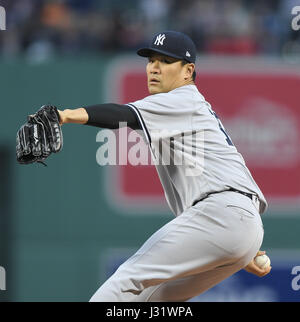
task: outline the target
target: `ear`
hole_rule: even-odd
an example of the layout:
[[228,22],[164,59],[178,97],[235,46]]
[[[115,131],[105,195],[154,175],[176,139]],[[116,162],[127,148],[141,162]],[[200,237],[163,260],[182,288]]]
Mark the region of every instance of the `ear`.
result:
[[186,80],[190,78],[192,78],[193,73],[195,69],[195,64],[191,63],[187,63],[189,64],[184,65],[185,69],[185,75],[184,79]]

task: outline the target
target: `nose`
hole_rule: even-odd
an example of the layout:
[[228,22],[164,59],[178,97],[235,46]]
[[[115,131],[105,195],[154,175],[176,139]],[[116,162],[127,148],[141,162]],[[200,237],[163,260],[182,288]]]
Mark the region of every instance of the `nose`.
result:
[[158,60],[154,60],[150,65],[150,73],[153,74],[158,74],[160,71],[159,65],[159,61]]

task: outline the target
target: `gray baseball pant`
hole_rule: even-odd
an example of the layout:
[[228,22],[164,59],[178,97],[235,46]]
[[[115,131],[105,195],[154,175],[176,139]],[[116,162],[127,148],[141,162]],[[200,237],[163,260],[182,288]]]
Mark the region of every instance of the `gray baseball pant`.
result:
[[186,301],[206,291],[243,268],[252,260],[260,248],[263,238],[263,225],[257,208],[251,198],[235,192],[228,191],[214,194],[199,202],[168,223],[151,236],[137,252],[124,263],[117,270],[96,292],[89,301],[93,302],[109,302]]

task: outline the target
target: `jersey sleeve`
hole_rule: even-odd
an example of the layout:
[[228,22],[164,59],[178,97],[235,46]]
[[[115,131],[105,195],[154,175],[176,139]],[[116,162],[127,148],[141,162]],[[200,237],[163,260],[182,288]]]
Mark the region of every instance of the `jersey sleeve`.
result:
[[141,128],[136,115],[130,107],[126,105],[122,105],[110,103],[102,104],[88,106],[84,107],[88,115],[88,120],[86,125],[94,126],[103,128],[116,129],[120,127],[120,124],[125,123],[129,127],[136,130]]
[[150,145],[154,138],[157,139],[160,133],[163,135],[167,135],[176,132],[184,132],[191,129],[192,115],[195,109],[193,103],[185,101],[178,95],[175,95],[169,92],[170,93],[164,93],[152,95],[140,100],[127,104],[134,111],[147,140]]

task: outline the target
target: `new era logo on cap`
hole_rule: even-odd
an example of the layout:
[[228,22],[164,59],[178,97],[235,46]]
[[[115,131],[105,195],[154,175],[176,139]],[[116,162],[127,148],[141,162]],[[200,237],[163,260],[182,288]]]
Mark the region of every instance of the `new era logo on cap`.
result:
[[166,31],[155,34],[149,46],[144,48],[142,48],[137,51],[138,55],[145,57],[150,57],[154,53],[158,53],[179,59],[187,61],[191,63],[195,63],[196,57],[196,48],[194,43],[190,37],[183,33],[175,31]]

